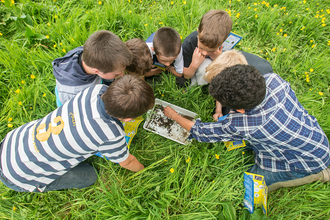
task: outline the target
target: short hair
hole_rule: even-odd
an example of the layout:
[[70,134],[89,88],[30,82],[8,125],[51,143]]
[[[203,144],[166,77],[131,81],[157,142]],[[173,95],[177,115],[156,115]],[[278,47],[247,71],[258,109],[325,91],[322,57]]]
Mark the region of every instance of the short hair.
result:
[[219,74],[214,77],[211,82],[209,86],[209,92],[211,96],[212,96],[224,106],[233,109],[246,109],[248,110],[253,108],[260,104],[264,100],[266,93],[266,86],[264,77],[260,73],[256,68],[250,65],[245,65],[239,64],[234,66],[226,68]]
[[153,66],[153,61],[151,57],[149,48],[147,44],[141,39],[137,38],[133,38],[125,42],[125,44],[130,51],[131,51],[133,57],[132,62],[129,66],[126,67],[126,70],[140,76],[145,74],[147,72],[151,71],[151,70]]
[[149,110],[152,109],[155,103],[155,99],[154,92],[152,88],[145,80],[138,76],[130,75],[123,75],[115,80],[109,87],[106,92],[102,95],[102,99],[105,105],[105,109],[108,114],[113,117],[125,119],[126,118],[135,118],[145,113]]
[[206,13],[203,16],[200,22],[198,29],[198,38],[201,43],[206,46],[210,48],[215,48],[221,46],[226,39],[229,35],[231,30],[232,30],[232,20],[230,16],[226,11],[222,10],[211,10]]
[[225,51],[218,56],[206,69],[206,74],[204,75],[204,79],[209,83],[210,83],[213,77],[214,77],[227,67],[233,66],[237,64],[245,64],[247,65],[248,63],[245,57],[242,53],[234,49],[232,50]]
[[176,57],[180,53],[181,47],[181,39],[179,34],[174,28],[168,27],[160,27],[156,32],[153,39],[153,47],[156,54],[159,55],[167,57]]
[[132,55],[130,51],[119,37],[113,33],[109,31],[105,30],[101,30],[94,33],[87,39],[85,43],[83,48],[82,59],[86,64],[86,65],[90,67],[95,68],[104,73],[112,72],[120,68],[125,67],[131,64],[132,59]]

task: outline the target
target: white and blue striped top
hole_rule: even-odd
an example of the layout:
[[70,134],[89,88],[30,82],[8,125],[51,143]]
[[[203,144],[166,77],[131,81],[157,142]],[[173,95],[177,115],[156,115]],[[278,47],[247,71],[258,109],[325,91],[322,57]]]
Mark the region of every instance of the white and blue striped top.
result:
[[129,152],[125,140],[125,134],[122,126],[119,120],[111,117],[106,113],[101,96],[107,89],[108,87],[104,85],[97,85],[86,89],[79,93],[72,99],[43,118],[26,124],[8,133],[3,142],[1,157],[1,166],[5,177],[18,186],[29,191],[34,191],[37,187],[40,192],[50,183],[84,160],[98,152],[100,152],[113,162],[120,162],[124,161],[128,158]]

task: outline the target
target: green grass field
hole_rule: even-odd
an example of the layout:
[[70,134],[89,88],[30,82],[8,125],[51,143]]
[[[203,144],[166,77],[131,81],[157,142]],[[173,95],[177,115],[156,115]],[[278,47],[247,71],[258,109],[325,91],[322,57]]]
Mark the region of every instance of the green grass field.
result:
[[[55,79],[52,73],[52,60],[65,54],[70,50],[83,44],[90,34],[99,30],[109,30],[115,33],[124,41],[136,37],[145,39],[160,27],[167,26],[175,28],[182,36],[182,40],[197,28],[202,15],[211,9],[225,9],[233,19],[233,32],[244,37],[242,41],[234,48],[256,54],[268,60],[272,65],[275,73],[290,82],[299,100],[311,115],[315,116],[328,137],[330,137],[330,93],[330,6],[328,0],[272,0],[268,1],[228,0],[196,0],[176,1],[122,0],[93,1],[89,0],[50,0],[28,1],[0,0],[0,107],[0,139],[4,138],[7,132],[30,121],[44,116],[56,108],[54,91]],[[82,190],[75,189],[38,194],[34,193],[20,193],[10,190],[0,182],[0,219],[7,219],[260,219],[264,218],[260,209],[251,216],[243,207],[244,188],[243,183],[243,174],[253,162],[253,155],[240,149],[227,152],[223,143],[199,143],[195,141],[185,146],[144,130],[141,124],[137,134],[134,138],[130,150],[147,168],[136,174],[123,169],[118,165],[95,156],[87,160],[98,170],[99,178],[95,185]],[[269,208],[268,219],[330,219],[330,184],[317,182],[299,187],[278,190],[269,194],[268,199]],[[197,113],[202,120],[211,122],[214,101],[203,87],[195,87],[183,90],[176,87],[174,76],[164,74],[162,83],[154,89],[156,97]]]

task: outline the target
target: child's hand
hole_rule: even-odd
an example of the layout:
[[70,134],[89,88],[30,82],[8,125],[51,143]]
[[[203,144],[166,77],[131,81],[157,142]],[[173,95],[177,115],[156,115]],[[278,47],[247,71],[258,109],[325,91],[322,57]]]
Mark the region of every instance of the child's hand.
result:
[[205,57],[200,51],[198,47],[196,47],[194,51],[192,59],[192,63],[191,64],[196,68],[198,68],[203,61],[204,61]]
[[166,117],[173,119],[173,117],[176,117],[174,116],[179,114],[178,113],[170,107],[168,106],[166,107],[165,108],[164,106],[163,111]]
[[219,118],[223,116],[223,114],[221,113],[215,113],[213,116],[214,121],[218,121]]

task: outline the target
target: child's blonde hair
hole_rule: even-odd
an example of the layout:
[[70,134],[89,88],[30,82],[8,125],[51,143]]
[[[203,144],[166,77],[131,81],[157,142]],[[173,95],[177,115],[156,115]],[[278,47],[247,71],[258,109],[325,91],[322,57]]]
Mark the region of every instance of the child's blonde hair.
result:
[[230,67],[239,64],[248,64],[247,60],[246,59],[242,53],[236,50],[230,50],[224,52],[215,59],[206,69],[206,74],[204,75],[204,79],[209,83],[210,83],[213,77],[214,77],[227,67]]

